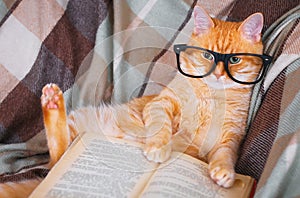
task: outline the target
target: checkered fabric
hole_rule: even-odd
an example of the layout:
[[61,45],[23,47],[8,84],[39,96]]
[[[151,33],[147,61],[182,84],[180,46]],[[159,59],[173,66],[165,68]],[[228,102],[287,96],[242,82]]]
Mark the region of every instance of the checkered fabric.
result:
[[103,102],[122,103],[139,96],[157,93],[171,81],[176,72],[175,55],[172,50],[173,43],[186,43],[193,28],[192,11],[196,3],[200,4],[212,15],[221,19],[236,21],[242,20],[254,12],[262,12],[265,18],[264,37],[266,52],[274,56],[274,62],[263,82],[255,86],[251,103],[247,133],[247,137],[242,145],[240,157],[236,168],[238,172],[252,176],[259,180],[256,197],[274,197],[284,195],[291,197],[300,195],[300,189],[296,187],[300,180],[299,159],[300,130],[299,75],[300,69],[299,52],[300,36],[299,13],[299,1],[273,0],[258,1],[226,0],[222,1],[190,0],[167,1],[149,0],[42,0],[0,0],[0,182],[15,181],[45,176],[48,170],[38,167],[48,161],[47,149],[43,125],[40,98],[42,87],[49,82],[58,84],[64,92],[68,110],[87,105],[97,105]]

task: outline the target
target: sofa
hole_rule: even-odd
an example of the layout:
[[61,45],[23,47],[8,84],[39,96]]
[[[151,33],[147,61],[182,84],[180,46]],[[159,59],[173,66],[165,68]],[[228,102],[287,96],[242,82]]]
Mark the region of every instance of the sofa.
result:
[[264,16],[263,41],[265,45],[265,53],[273,56],[273,61],[264,80],[254,86],[250,105],[246,136],[241,146],[239,158],[235,168],[238,173],[252,176],[257,182],[255,197],[295,197],[300,196],[299,184],[300,180],[300,72],[300,1],[272,0],[259,1],[251,0],[227,0],[223,1],[187,0],[168,1],[148,0],[135,1],[131,0],[50,0],[46,1],[32,0],[0,0],[0,183],[17,182],[37,178],[44,178],[49,170],[42,165],[47,163],[49,158],[40,101],[42,87],[48,83],[56,83],[63,90],[68,111],[87,105],[98,105],[103,102],[116,104],[126,102],[133,98],[157,93],[167,85],[177,72],[175,55],[172,49],[173,44],[186,42],[192,29],[191,17],[194,6],[198,3],[208,11],[212,16],[229,21],[241,21],[254,12],[262,12]]

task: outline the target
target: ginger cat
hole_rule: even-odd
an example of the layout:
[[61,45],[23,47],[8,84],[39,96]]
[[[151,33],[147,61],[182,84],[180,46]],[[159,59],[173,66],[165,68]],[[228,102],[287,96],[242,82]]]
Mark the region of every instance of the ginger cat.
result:
[[[52,165],[56,163],[72,141],[78,134],[84,132],[101,132],[106,135],[130,139],[144,143],[144,153],[148,160],[156,162],[162,162],[168,159],[172,150],[181,151],[206,161],[209,163],[209,173],[212,179],[220,186],[229,187],[234,183],[235,175],[234,168],[240,143],[244,136],[250,96],[252,88],[252,83],[242,84],[238,81],[254,82],[262,68],[263,60],[255,56],[231,56],[225,54],[241,53],[262,54],[263,48],[261,41],[261,32],[263,25],[263,18],[261,14],[257,13],[250,16],[243,22],[226,22],[211,18],[201,7],[196,6],[194,10],[194,31],[189,42],[189,46],[204,48],[208,51],[190,48],[184,52],[178,52],[180,69],[183,74],[190,72],[187,76],[178,73],[168,86],[158,96],[147,96],[135,99],[126,104],[115,106],[85,107],[71,112],[67,118],[62,91],[54,84],[50,84],[44,87],[41,99],[51,159],[50,164]],[[213,60],[223,55],[225,59],[214,64]],[[193,78],[193,76],[202,75],[202,73],[208,75],[202,78]],[[227,69],[223,68],[226,60]],[[212,66],[216,67],[210,72]]]
[[[228,58],[227,62],[228,72],[224,67],[224,62],[204,64],[202,62],[214,60],[214,51],[221,54],[243,53],[262,54],[263,48],[261,41],[261,32],[263,25],[263,18],[261,14],[257,13],[250,16],[243,22],[226,22],[211,18],[201,7],[196,6],[194,10],[194,30],[188,45],[207,49],[209,50],[197,54],[194,50],[182,52],[178,62],[183,73],[189,72],[193,75],[210,73],[204,78],[195,78],[178,73],[168,86],[157,96],[147,96],[135,99],[126,104],[115,106],[85,107],[72,111],[67,117],[64,103],[63,92],[54,84],[49,84],[44,87],[41,99],[50,155],[50,165],[54,165],[65,151],[74,138],[81,132],[101,132],[106,135],[129,139],[144,143],[144,153],[148,160],[156,162],[162,162],[168,159],[173,150],[180,151],[209,162],[209,173],[211,177],[217,184],[226,188],[233,185],[235,178],[234,168],[240,143],[244,136],[252,84],[242,84],[236,81],[254,82],[262,68],[262,60],[255,57],[247,56],[233,56]],[[196,64],[203,64],[201,67],[194,69]],[[209,73],[209,69],[214,65],[214,70]]]
[[[74,110],[67,117],[62,90],[54,84],[47,84],[42,91],[41,101],[50,155],[49,167],[52,167],[60,158],[77,135],[83,132],[103,133],[106,135],[138,141],[144,143],[144,153],[148,160],[156,162],[162,162],[168,159],[172,151],[181,151],[208,162],[210,177],[219,185],[227,188],[233,185],[235,178],[235,173],[234,169],[240,143],[244,136],[251,92],[253,83],[261,79],[258,73],[264,73],[264,67],[269,60],[262,58],[263,46],[261,40],[261,33],[263,25],[263,14],[257,13],[250,16],[242,22],[227,22],[212,18],[200,7],[196,6],[194,10],[194,29],[188,45],[177,45],[173,48],[177,55],[179,72],[166,88],[158,95],[141,97],[133,100],[126,104],[112,106],[104,105],[97,107],[87,107]],[[251,55],[236,53],[251,53]]]

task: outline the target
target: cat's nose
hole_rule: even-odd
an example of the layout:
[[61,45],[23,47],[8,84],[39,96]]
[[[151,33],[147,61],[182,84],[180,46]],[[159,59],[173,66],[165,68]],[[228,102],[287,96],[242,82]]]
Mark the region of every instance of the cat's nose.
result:
[[222,62],[219,62],[216,67],[213,73],[217,79],[218,80],[219,79],[225,74],[224,65]]
[[218,78],[219,80],[222,75],[223,74],[218,73],[214,73],[214,74],[218,81]]

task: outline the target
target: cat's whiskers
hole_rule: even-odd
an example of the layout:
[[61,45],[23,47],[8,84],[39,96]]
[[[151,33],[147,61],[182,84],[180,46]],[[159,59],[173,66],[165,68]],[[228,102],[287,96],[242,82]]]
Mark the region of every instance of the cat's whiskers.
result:
[[209,87],[214,89],[216,90],[229,89],[234,88],[238,89],[243,88],[248,88],[253,85],[242,85],[238,83],[231,80],[231,79],[224,77],[226,76],[220,76],[222,77],[218,78],[213,75],[206,77],[203,79],[204,83],[208,85]]

